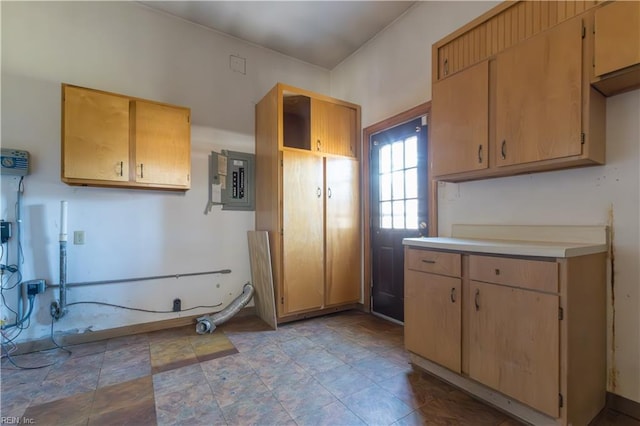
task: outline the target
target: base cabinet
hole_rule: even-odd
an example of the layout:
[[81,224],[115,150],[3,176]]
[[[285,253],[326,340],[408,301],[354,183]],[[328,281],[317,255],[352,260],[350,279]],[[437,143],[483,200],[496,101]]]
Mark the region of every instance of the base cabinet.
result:
[[552,417],[559,417],[559,320],[558,316],[559,296],[500,285],[471,281],[469,287],[473,302],[466,307],[469,313],[469,377],[518,400]]
[[[407,246],[405,250],[405,345],[415,359],[427,362],[413,362],[452,383],[465,383],[470,391],[480,388],[485,390],[477,395],[489,399],[496,395],[530,412],[533,417],[527,417],[514,409],[514,415],[535,423],[562,425],[588,424],[604,407],[606,386],[606,255],[602,253],[566,258],[536,258],[434,250]],[[457,256],[458,272],[451,272],[451,256]],[[508,402],[500,408],[511,407]],[[432,370],[423,365],[435,366]]]

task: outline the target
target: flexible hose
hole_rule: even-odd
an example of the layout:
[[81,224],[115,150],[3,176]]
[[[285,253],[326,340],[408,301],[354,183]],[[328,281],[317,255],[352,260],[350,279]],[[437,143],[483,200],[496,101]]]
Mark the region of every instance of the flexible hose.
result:
[[206,315],[197,319],[196,330],[197,334],[213,333],[217,326],[227,321],[241,310],[252,299],[254,292],[254,287],[249,283],[245,283],[242,294],[232,301],[226,308],[219,312],[210,316],[211,315]]

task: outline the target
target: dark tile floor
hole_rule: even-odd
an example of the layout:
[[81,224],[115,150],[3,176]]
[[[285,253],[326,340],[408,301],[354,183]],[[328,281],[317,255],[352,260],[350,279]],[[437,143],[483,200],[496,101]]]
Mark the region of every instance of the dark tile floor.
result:
[[[2,416],[6,423],[17,417],[41,425],[154,425],[399,425],[519,425],[517,421],[428,375],[412,369],[403,346],[402,327],[370,315],[357,312],[347,312],[283,325],[273,332],[256,317],[235,318],[220,327],[212,335],[198,336],[193,326],[137,335],[70,347],[71,355],[61,349],[12,357],[15,363],[24,366],[52,365],[43,369],[18,370],[4,358],[2,362]],[[596,425],[640,425],[640,423],[614,412],[604,412]]]

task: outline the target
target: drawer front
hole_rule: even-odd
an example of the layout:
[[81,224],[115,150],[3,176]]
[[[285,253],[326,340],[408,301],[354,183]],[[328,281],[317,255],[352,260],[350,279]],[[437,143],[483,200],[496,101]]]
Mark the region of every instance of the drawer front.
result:
[[456,277],[461,277],[461,255],[458,253],[453,253],[416,249],[407,247],[405,250],[405,266],[407,269]]
[[530,289],[556,293],[559,291],[558,286],[558,264],[555,262],[539,261],[513,258],[507,258],[471,255],[469,259],[469,276],[471,280],[514,286]]

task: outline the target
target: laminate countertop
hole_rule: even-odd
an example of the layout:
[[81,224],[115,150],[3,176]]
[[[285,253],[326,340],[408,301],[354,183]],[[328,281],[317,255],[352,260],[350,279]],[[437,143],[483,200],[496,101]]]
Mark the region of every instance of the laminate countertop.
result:
[[509,255],[543,257],[564,258],[607,252],[607,244],[560,242],[524,241],[512,240],[472,239],[466,238],[433,237],[429,238],[403,238],[403,244],[407,246],[425,248],[466,252]]

